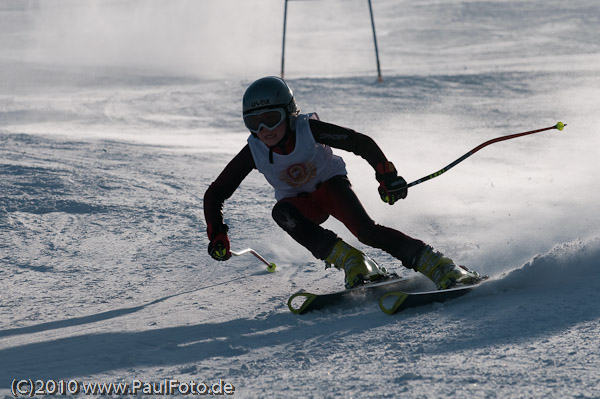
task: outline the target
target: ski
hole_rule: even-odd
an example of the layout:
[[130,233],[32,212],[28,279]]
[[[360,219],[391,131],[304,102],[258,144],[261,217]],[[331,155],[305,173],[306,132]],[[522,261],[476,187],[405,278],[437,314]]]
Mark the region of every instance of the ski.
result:
[[481,285],[481,281],[474,284],[456,287],[448,289],[422,292],[413,292],[393,291],[385,293],[379,300],[379,307],[386,314],[391,315],[406,309],[427,305],[435,303],[439,303],[465,295]]
[[293,314],[304,314],[311,311],[320,309],[338,304],[344,301],[348,301],[354,298],[363,300],[369,298],[376,297],[381,294],[392,290],[406,289],[414,279],[410,278],[401,277],[396,274],[390,274],[387,278],[381,281],[366,283],[353,288],[330,293],[322,294],[312,293],[302,290],[292,295],[288,301],[288,307]]

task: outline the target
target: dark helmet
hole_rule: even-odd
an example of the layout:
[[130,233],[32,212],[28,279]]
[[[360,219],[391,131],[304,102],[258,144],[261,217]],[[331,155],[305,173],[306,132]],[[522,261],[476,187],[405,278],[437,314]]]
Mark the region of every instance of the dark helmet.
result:
[[283,108],[287,115],[294,117],[299,113],[299,109],[294,98],[292,90],[283,79],[273,76],[269,76],[257,80],[250,85],[246,90],[243,97],[243,115],[264,109]]

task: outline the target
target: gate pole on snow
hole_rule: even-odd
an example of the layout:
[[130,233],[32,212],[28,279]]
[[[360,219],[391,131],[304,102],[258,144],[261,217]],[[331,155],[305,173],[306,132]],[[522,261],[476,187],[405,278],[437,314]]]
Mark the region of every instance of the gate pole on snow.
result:
[[284,79],[284,71],[285,51],[285,46],[286,30],[287,14],[287,10],[288,0],[285,0],[284,10],[283,29],[282,49],[281,68],[281,79]]
[[[374,42],[377,70],[378,75],[377,80],[378,82],[382,82],[383,80],[381,73],[380,63],[378,49],[376,34],[373,12],[372,7],[371,0],[368,0],[369,9]],[[285,48],[286,30],[287,16],[288,0],[284,0],[284,9],[283,28],[282,45],[281,68],[280,76],[283,80],[284,76],[285,56]]]
[[368,0],[371,22],[373,34],[374,43],[376,58],[377,69],[378,75],[377,81],[382,83],[383,79],[381,73],[379,57],[376,33],[374,20],[372,7],[371,0]]

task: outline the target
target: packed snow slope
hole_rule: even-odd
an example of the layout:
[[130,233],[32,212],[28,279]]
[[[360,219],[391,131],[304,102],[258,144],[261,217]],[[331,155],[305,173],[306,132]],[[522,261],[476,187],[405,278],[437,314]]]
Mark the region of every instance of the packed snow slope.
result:
[[[299,288],[324,293],[342,288],[343,274],[325,267],[280,230],[270,217],[274,192],[258,172],[251,173],[224,207],[233,249],[252,248],[279,266],[274,274],[250,254],[219,263],[208,257],[202,197],[208,186],[248,138],[239,115],[244,88],[258,77],[279,74],[283,7],[266,0],[246,1],[30,1],[4,0],[0,8],[0,395],[12,398],[13,381],[27,380],[157,384],[165,379],[212,384],[221,380],[235,387],[234,397],[454,398],[600,398],[600,246],[599,179],[600,5],[596,0],[560,1],[373,1],[384,82],[377,83],[367,1],[289,2],[286,75],[304,112],[317,111],[322,119],[371,135],[409,182],[430,174],[490,138],[565,123],[568,127],[494,144],[439,177],[411,188],[407,198],[391,207],[379,200],[374,173],[364,160],[343,151],[353,186],[374,220],[424,240],[457,261],[491,277],[488,283],[464,297],[387,317],[374,301],[354,302],[301,316],[291,315],[285,302]],[[360,244],[338,221],[328,220],[325,225],[393,271],[418,279],[389,255]]]

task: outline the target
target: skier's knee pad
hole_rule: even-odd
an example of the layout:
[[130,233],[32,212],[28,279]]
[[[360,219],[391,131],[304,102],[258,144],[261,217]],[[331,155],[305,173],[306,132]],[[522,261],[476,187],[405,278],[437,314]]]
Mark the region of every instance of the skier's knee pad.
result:
[[287,231],[294,231],[298,223],[299,219],[303,217],[299,210],[295,206],[288,202],[282,201],[284,202],[280,202],[276,203],[272,210],[272,216],[276,223],[283,229]]

